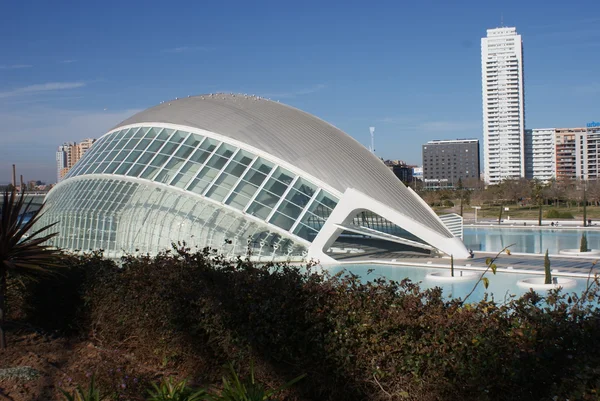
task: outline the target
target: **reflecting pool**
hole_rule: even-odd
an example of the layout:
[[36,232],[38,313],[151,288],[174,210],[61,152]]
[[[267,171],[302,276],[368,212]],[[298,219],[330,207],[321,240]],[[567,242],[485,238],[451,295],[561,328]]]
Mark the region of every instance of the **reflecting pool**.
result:
[[[327,267],[328,272],[334,274],[344,270],[360,276],[362,280],[372,280],[382,277],[390,280],[399,281],[407,278],[414,282],[421,282],[421,288],[427,288],[442,287],[444,296],[448,299],[459,297],[464,298],[473,288],[477,279],[463,282],[450,283],[431,280],[426,278],[427,274],[433,272],[447,271],[446,269],[422,267],[369,264],[345,265]],[[516,285],[517,281],[526,278],[537,277],[530,274],[500,273],[494,275],[490,272],[485,274],[489,279],[489,286],[487,291],[481,283],[469,299],[474,302],[482,299],[485,293],[491,294],[496,302],[503,302],[513,295],[518,297],[529,291]],[[564,291],[571,293],[576,293],[580,294],[586,289],[587,279],[576,278],[577,286]]]
[[506,246],[516,244],[510,248],[512,252],[533,253],[542,254],[548,249],[550,254],[558,254],[559,250],[564,249],[579,249],[581,237],[584,232],[587,234],[588,247],[592,249],[600,249],[600,231],[580,229],[546,229],[524,228],[478,227],[465,227],[463,241],[468,248],[477,251],[498,252]]

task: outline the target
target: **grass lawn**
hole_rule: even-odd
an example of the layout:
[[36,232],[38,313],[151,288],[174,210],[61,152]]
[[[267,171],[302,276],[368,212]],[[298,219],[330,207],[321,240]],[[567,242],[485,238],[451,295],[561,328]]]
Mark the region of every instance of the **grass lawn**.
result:
[[[537,206],[518,206],[513,204],[503,206],[509,208],[509,211],[503,211],[502,218],[506,219],[508,215],[512,219],[531,219],[536,220],[538,217],[538,210]],[[555,209],[561,213],[567,212],[573,214],[573,219],[568,220],[581,220],[583,217],[583,207],[570,207],[562,206],[556,208],[552,206],[543,206],[543,219],[546,219],[546,214],[548,210]],[[480,219],[498,218],[500,206],[486,206],[481,207],[476,216]],[[587,206],[587,219],[600,220],[600,206]],[[442,207],[433,208],[437,213],[459,213],[459,205],[452,208]],[[463,210],[463,217],[468,218],[474,218],[475,212],[471,205],[464,205]],[[565,220],[567,219],[555,218],[553,216],[552,220]],[[456,205],[460,204],[456,201]]]

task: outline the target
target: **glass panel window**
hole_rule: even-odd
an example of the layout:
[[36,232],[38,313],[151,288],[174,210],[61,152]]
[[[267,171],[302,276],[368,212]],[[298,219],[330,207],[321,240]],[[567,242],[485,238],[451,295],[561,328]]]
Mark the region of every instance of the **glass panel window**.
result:
[[164,140],[159,139],[155,139],[150,145],[148,148],[148,152],[155,153],[162,147],[165,142]]
[[321,229],[324,224],[326,219],[323,218],[315,215],[309,212],[306,212],[301,222],[306,225],[314,229],[319,230]]
[[240,193],[248,197],[252,197],[258,188],[258,186],[247,182],[242,180],[237,186],[234,191],[236,193]]
[[152,140],[147,138],[143,138],[145,139],[142,139],[136,144],[135,149],[138,150],[145,150],[150,144]]
[[169,140],[171,142],[173,142],[179,144],[188,136],[188,133],[184,131],[180,131],[178,130],[173,134]]
[[154,154],[149,152],[144,152],[140,158],[136,163],[142,164],[143,165],[147,165],[154,156]]
[[267,191],[266,192],[263,188],[256,198],[256,202],[257,201],[271,208],[275,206],[276,205],[280,198],[280,197]]
[[273,164],[261,158],[259,158],[254,164],[252,168],[261,172],[265,174],[265,175],[269,173],[272,169],[273,168]]
[[316,190],[316,187],[312,184],[305,180],[301,178],[299,178],[296,182],[294,186],[295,189],[304,194],[308,197],[311,198]]
[[222,156],[227,159],[233,154],[236,149],[236,148],[230,145],[223,143],[222,143],[215,153],[218,155]]
[[200,143],[203,138],[199,135],[193,134],[191,134],[186,140],[184,143],[185,146],[188,146],[194,148]]
[[245,166],[247,166],[251,163],[255,156],[252,154],[248,152],[243,150],[239,150],[234,159],[237,162]]
[[219,143],[219,142],[215,140],[210,138],[206,138],[202,144],[201,143],[200,149],[202,149],[209,152],[212,152],[216,147]]
[[295,220],[278,212],[275,212],[272,217],[270,221],[270,223],[275,225],[285,230],[289,230],[293,225],[295,221]]
[[210,159],[207,163],[207,166],[211,167],[215,169],[219,170],[224,166],[228,159],[223,157],[217,156],[215,153]]
[[262,219],[266,219],[270,213],[272,209],[272,206],[270,207],[264,205],[258,202],[254,201],[247,210],[247,213],[254,216],[258,217]]
[[195,153],[190,157],[190,161],[192,162],[201,164],[204,163],[210,154],[210,152],[202,150],[203,149],[199,149],[195,151]]
[[280,196],[284,193],[288,186],[278,181],[271,177],[267,182],[264,187],[267,190],[275,194]]
[[124,162],[115,172],[115,174],[117,174],[124,175],[129,169],[133,164],[133,163]]
[[180,159],[172,158],[165,166],[158,175],[154,179],[155,181],[165,183],[170,181],[174,173],[179,170],[183,161]]
[[117,160],[112,162],[111,162],[107,168],[105,169],[104,174],[110,174],[114,173],[114,172],[121,163],[122,162]]
[[215,200],[222,201],[228,193],[237,180],[237,177],[224,173],[222,173],[217,179],[213,185],[207,193],[207,196]]
[[259,187],[266,178],[266,174],[257,171],[251,168],[245,175],[243,179]]
[[160,151],[160,154],[166,155],[168,156],[172,155],[179,145],[176,143],[169,141],[164,146]]
[[227,200],[225,203],[239,210],[243,210],[250,200],[250,197],[248,197],[240,193],[233,193]]
[[188,190],[198,194],[201,194],[206,188],[210,183],[210,181],[204,180],[199,178],[195,178],[192,182],[188,188],[187,187]]
[[171,185],[174,185],[180,188],[184,188],[200,168],[200,164],[195,163],[188,161],[181,170],[171,183]]
[[144,137],[145,139],[149,139],[151,140],[156,138],[162,130],[162,128],[143,128],[144,132]]
[[156,155],[156,156],[150,163],[151,166],[155,167],[159,167],[164,165],[169,159],[169,155],[165,155],[160,153]]
[[307,195],[298,191],[295,189],[291,189],[288,193],[286,197],[286,200],[290,201],[296,205],[302,208],[307,205],[311,198]]
[[132,168],[128,171],[126,175],[128,176],[137,177],[143,169],[145,166],[145,165],[135,163]]
[[189,155],[193,152],[194,148],[193,148],[186,146],[181,146],[177,151],[174,156],[182,159],[187,159]]
[[215,177],[218,173],[217,169],[210,168],[207,164],[200,172],[197,177],[197,178],[202,179],[209,182],[210,184]]
[[224,171],[236,177],[240,177],[244,172],[246,170],[247,166],[244,165],[234,161],[231,161],[228,165]]
[[312,242],[316,236],[317,235],[317,231],[307,226],[302,224],[297,224],[299,225],[295,228],[294,233],[300,237]]
[[284,184],[288,184],[292,182],[293,180],[294,175],[290,172],[280,167],[278,167],[277,171],[274,173],[272,177]]
[[136,161],[142,153],[142,151],[138,150],[134,150],[126,157],[125,162],[132,163]]
[[225,197],[228,194],[229,190],[226,186],[217,186],[213,185],[207,193],[206,196],[214,200],[218,201],[222,201]]
[[298,218],[301,213],[303,209],[287,201],[283,201],[280,205],[277,210],[279,212],[288,216],[295,220]]

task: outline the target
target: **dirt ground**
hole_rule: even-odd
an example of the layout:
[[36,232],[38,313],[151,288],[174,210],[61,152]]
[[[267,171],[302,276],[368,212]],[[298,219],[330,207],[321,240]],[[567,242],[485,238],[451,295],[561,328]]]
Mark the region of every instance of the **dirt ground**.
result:
[[0,351],[0,401],[8,400],[15,401],[28,401],[65,400],[59,388],[72,392],[78,383],[86,389],[93,374],[104,392],[125,400],[144,399],[147,389],[142,387],[141,381],[145,383],[161,375],[156,370],[137,360],[134,355],[118,350],[105,349],[88,341],[80,341],[61,338],[53,338],[34,332],[22,331],[8,334],[8,348]]

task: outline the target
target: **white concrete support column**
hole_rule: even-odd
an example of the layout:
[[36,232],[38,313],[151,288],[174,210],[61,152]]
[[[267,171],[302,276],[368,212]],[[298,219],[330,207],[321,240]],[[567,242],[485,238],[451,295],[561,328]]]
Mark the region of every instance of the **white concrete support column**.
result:
[[309,248],[308,253],[308,258],[318,260],[322,263],[337,263],[334,259],[324,253],[335,241],[343,231],[338,225],[344,225],[351,224],[354,217],[361,211],[370,211],[401,227],[440,251],[449,255],[453,254],[456,259],[466,259],[471,255],[460,239],[452,236],[445,236],[427,227],[408,216],[401,213],[352,188],[348,188],[344,194]]

